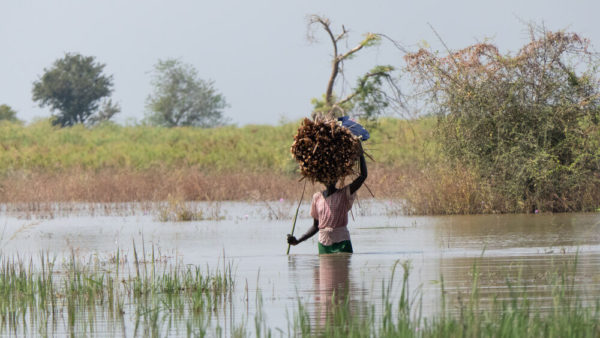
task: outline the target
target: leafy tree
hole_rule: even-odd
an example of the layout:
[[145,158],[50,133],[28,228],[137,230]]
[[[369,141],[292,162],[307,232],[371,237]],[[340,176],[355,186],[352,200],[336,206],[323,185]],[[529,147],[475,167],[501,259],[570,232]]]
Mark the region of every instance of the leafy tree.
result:
[[175,59],[160,60],[154,67],[152,83],[155,91],[147,98],[148,120],[151,124],[168,127],[184,126],[211,127],[222,125],[226,122],[223,116],[223,110],[227,105],[225,99],[214,87],[213,81],[207,81],[200,78],[196,70],[192,65],[183,63]]
[[600,201],[600,153],[598,146],[600,131],[600,84],[597,74],[597,61],[588,49],[589,41],[573,33],[547,31],[539,27],[531,27],[531,40],[514,55],[500,53],[493,44],[479,43],[441,57],[426,49],[406,55],[407,69],[428,96],[438,113],[438,134],[446,154],[452,158],[477,170],[483,179],[488,182],[498,198],[496,211],[566,211],[595,209]]
[[9,105],[3,104],[1,105],[0,106],[0,121],[2,121],[19,122],[19,121],[16,117],[16,111],[13,110]]
[[[71,126],[77,123],[85,123],[92,114],[97,113],[102,101],[112,93],[112,76],[103,75],[105,65],[96,62],[94,57],[68,53],[63,58],[56,60],[50,69],[44,69],[44,73],[40,79],[33,84],[33,100],[39,102],[40,107],[49,106],[52,111],[58,111],[53,120],[54,125]],[[118,106],[111,103],[113,110],[119,111]]]

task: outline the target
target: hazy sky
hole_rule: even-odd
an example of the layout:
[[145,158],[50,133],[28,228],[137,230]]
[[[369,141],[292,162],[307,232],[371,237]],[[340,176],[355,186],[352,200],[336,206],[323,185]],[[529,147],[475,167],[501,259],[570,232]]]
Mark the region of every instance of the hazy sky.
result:
[[[0,104],[8,104],[18,112],[18,117],[26,121],[51,115],[48,108],[39,108],[31,99],[32,83],[58,58],[68,51],[94,56],[98,61],[106,64],[105,72],[114,76],[113,99],[123,107],[116,121],[141,120],[144,116],[146,98],[151,91],[149,72],[158,59],[177,58],[196,67],[202,78],[214,80],[216,88],[225,96],[230,105],[224,114],[239,125],[251,123],[276,123],[283,119],[296,119],[310,114],[310,100],[324,92],[329,75],[331,45],[322,31],[315,32],[320,41],[311,43],[307,41],[307,14],[318,14],[330,17],[336,30],[343,24],[351,32],[348,47],[354,46],[365,32],[385,33],[406,47],[414,48],[424,40],[436,49],[442,49],[428,23],[434,27],[451,49],[457,49],[487,38],[493,38],[502,51],[515,51],[529,39],[523,21],[543,22],[548,29],[567,29],[589,38],[596,46],[600,45],[600,1],[506,0],[502,1],[466,0],[441,1],[323,0],[184,1],[82,0],[1,0],[0,5]],[[385,43],[369,52],[362,54],[346,64],[347,83],[354,83],[356,76],[377,64],[391,64],[402,67],[402,53]]]

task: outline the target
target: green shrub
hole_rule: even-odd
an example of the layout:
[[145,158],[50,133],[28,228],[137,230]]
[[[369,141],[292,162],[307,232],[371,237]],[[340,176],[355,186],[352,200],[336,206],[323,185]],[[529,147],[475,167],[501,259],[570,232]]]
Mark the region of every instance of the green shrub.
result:
[[472,168],[491,186],[493,193],[504,198],[508,210],[532,212],[537,209],[548,211],[594,210],[600,201],[600,153],[598,146],[600,111],[600,91],[594,55],[588,51],[588,41],[572,33],[540,31],[537,27],[531,27],[532,40],[515,55],[499,53],[493,44],[479,43],[443,57],[423,49],[406,57],[409,72],[426,91],[438,116],[437,136],[444,152],[450,159]]

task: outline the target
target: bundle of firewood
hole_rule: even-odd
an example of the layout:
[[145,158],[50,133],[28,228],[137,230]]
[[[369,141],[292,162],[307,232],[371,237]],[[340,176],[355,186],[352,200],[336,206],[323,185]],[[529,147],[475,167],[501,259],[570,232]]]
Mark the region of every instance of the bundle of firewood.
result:
[[313,181],[317,181],[326,184],[331,184],[336,182],[340,179],[354,173],[354,166],[360,155],[361,149],[360,140],[355,136],[346,128],[341,126],[335,121],[313,121],[309,119],[304,119],[295,136],[294,141],[291,147],[291,152],[296,160],[299,164],[302,176]]

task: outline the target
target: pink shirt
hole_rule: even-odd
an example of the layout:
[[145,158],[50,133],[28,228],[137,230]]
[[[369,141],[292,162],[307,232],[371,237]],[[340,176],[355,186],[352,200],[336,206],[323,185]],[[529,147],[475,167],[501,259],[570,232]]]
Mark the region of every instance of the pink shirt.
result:
[[319,221],[319,242],[324,245],[328,246],[346,240],[350,240],[350,235],[347,228],[348,220],[348,213],[351,209],[356,194],[350,194],[350,187],[346,186],[325,198],[322,193],[318,192],[313,195],[311,210],[311,216]]

